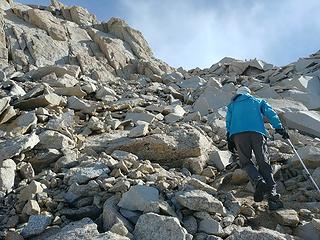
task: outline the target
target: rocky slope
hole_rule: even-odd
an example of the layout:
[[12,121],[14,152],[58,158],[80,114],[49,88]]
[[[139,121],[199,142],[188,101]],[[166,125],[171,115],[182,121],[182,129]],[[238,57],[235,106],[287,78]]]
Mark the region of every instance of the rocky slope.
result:
[[152,51],[140,32],[131,28],[122,20],[114,18],[102,23],[82,7],[69,7],[53,0],[50,6],[28,6],[1,0],[0,25],[0,236],[7,239],[128,239],[144,240],[151,239],[289,239],[320,239],[320,199],[310,182],[289,145],[276,135],[268,144],[278,186],[286,208],[275,212],[268,212],[266,202],[254,203],[252,197],[253,188],[244,172],[238,167],[236,159],[226,150],[225,129],[225,108],[238,85],[248,86],[256,96],[268,99],[288,128],[291,138],[316,181],[320,184],[320,51],[312,55],[280,68],[256,59],[248,61],[226,58],[206,69],[175,69],[153,56]]

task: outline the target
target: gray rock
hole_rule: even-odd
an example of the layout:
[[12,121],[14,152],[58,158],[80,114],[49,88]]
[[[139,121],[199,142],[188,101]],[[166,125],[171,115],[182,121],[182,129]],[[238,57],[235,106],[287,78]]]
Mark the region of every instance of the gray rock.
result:
[[16,165],[14,161],[10,159],[8,159],[1,162],[0,160],[0,192],[5,192],[3,193],[10,192],[12,188],[14,185],[15,173],[16,169]]
[[316,111],[298,111],[296,112],[287,112],[283,114],[283,118],[288,128],[297,129],[303,133],[313,136],[320,137],[320,114]]
[[252,229],[248,227],[244,228],[243,228],[239,231],[240,230],[235,230],[230,236],[225,239],[228,240],[237,240],[241,239],[260,240],[291,240],[298,239],[293,236],[286,234],[282,234],[276,231],[271,230],[269,229],[263,228],[258,231]]
[[32,148],[37,145],[40,140],[38,136],[34,133],[26,135],[17,137],[9,139],[3,142],[0,142],[0,161],[11,158],[11,157],[19,155],[21,152]]
[[47,238],[47,240],[68,240],[87,239],[95,239],[93,238],[99,235],[98,229],[97,231],[97,225],[89,218],[84,218],[81,220],[76,222],[72,222],[64,227],[57,233]]
[[73,202],[81,197],[85,197],[92,196],[96,195],[101,190],[99,184],[94,180],[90,180],[87,184],[79,185],[78,183],[74,183],[69,187],[68,191],[65,195],[64,197],[69,203],[73,203]]
[[68,182],[68,185],[71,185],[73,183],[83,184],[88,182],[88,181],[96,178],[103,174],[105,175],[109,173],[110,169],[103,163],[96,162],[96,163],[91,164],[88,166],[84,166],[73,168],[70,169],[65,176],[64,180]]
[[154,213],[149,213],[141,215],[135,227],[134,232],[134,238],[141,240],[151,240],[155,239],[162,240],[187,240],[192,239],[192,235],[188,234],[186,230],[180,224],[178,219],[173,217],[162,216]]
[[26,238],[29,237],[33,236],[38,235],[43,232],[46,228],[51,222],[51,218],[50,216],[42,215],[31,215],[29,219],[27,224],[26,227],[24,227],[21,233],[22,236]]
[[59,211],[60,214],[65,216],[69,219],[74,220],[80,220],[86,217],[88,217],[91,219],[95,219],[99,217],[103,210],[95,206],[86,206],[84,207],[78,208],[76,209],[64,208]]
[[119,203],[118,202],[118,206],[129,210],[135,210],[144,211],[150,207],[148,206],[154,202],[160,201],[159,200],[159,192],[156,188],[140,185],[135,185],[130,188],[129,191],[124,193]]
[[115,195],[106,200],[103,207],[103,227],[105,231],[106,231],[110,230],[112,226],[118,222],[123,222],[124,226],[131,232],[132,232],[133,228],[130,222],[126,219],[118,212],[119,208],[117,205],[119,202],[119,198]]
[[187,231],[189,233],[193,235],[197,232],[198,228],[198,226],[196,218],[192,216],[188,216],[184,218],[183,219],[183,226]]
[[140,137],[147,135],[147,134],[149,131],[148,129],[149,125],[148,123],[140,121],[138,121],[138,125],[132,129],[130,130],[129,137],[133,138]]
[[[183,166],[183,159],[193,157],[197,157],[203,155],[205,159],[210,153],[216,149],[209,138],[208,138],[195,128],[188,125],[184,125],[180,127],[172,129],[169,134],[155,134],[133,139],[129,138],[119,138],[108,141],[105,139],[102,141],[93,140],[95,145],[96,143],[97,149],[106,149],[106,153],[112,152],[115,150],[121,150],[133,153],[142,159],[147,159],[162,164],[167,164],[171,166]],[[90,142],[89,138],[88,145]]]
[[218,235],[222,233],[222,228],[219,222],[211,218],[209,218],[200,221],[198,231],[200,231],[204,232],[208,234],[211,234]]
[[226,214],[226,211],[222,203],[217,199],[211,195],[201,190],[192,190],[190,191],[182,192],[178,192],[176,195],[177,202],[183,206],[189,209],[197,211],[204,211],[212,213],[217,213]]
[[[315,168],[320,167],[320,160],[319,162],[320,156],[320,148],[312,146],[304,146],[306,147],[298,148],[297,151],[298,153],[301,158],[304,162],[307,167]],[[299,168],[303,168],[303,167],[300,161],[296,155],[294,155],[290,160],[291,163],[295,166]]]
[[24,134],[31,128],[36,126],[37,122],[37,118],[34,112],[27,112],[22,114],[12,122],[9,124],[4,125],[0,127],[0,129],[2,129],[13,134]]
[[295,230],[295,234],[305,240],[320,240],[320,233],[319,235],[320,229],[320,219],[315,219],[315,218],[310,221],[311,222],[306,223],[301,226],[298,226]]

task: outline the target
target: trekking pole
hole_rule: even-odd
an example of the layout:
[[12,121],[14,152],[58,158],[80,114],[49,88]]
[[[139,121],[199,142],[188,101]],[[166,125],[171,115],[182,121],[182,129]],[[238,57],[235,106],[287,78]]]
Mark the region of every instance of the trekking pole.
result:
[[313,184],[318,192],[320,193],[320,190],[317,184],[312,177],[310,173],[305,165],[303,161],[296,150],[292,143],[290,139],[287,139],[294,152],[300,161],[303,167],[307,173],[307,175],[310,179]]

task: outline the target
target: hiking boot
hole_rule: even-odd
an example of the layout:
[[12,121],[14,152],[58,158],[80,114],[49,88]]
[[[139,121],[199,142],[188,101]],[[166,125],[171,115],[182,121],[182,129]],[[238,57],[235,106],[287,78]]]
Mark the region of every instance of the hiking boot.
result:
[[261,179],[257,182],[254,195],[254,200],[255,202],[259,202],[263,201],[264,195],[267,192],[268,188],[265,181],[262,179]]
[[284,207],[283,203],[280,199],[280,196],[278,195],[274,196],[273,196],[268,199],[268,202],[269,210],[276,210],[280,209]]

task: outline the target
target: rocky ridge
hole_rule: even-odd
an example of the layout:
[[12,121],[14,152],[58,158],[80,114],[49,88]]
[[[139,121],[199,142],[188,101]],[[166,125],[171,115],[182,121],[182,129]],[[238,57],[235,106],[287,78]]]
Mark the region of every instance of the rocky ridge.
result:
[[[0,236],[7,239],[197,239],[320,239],[320,197],[315,191],[289,145],[276,135],[268,144],[278,186],[285,204],[285,209],[273,212],[267,211],[266,202],[254,203],[252,197],[253,188],[246,175],[237,164],[237,159],[226,150],[225,123],[226,106],[238,85],[248,86],[256,96],[267,99],[279,114],[300,154],[316,181],[320,184],[320,51],[283,67],[277,67],[256,59],[245,61],[226,58],[206,69],[176,69],[154,57],[151,49],[141,33],[130,27],[121,19],[113,18],[106,22],[101,22],[85,9],[75,6],[70,7],[53,0],[50,6],[25,5],[1,0],[0,25]],[[272,136],[271,127],[266,123]]]

